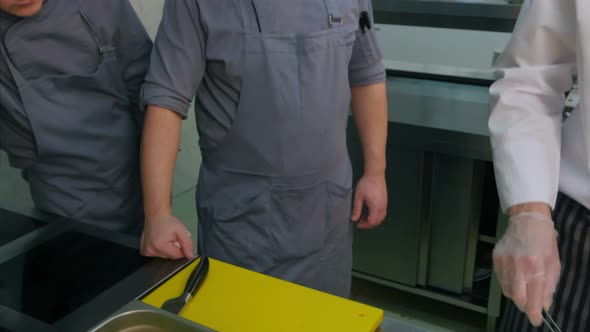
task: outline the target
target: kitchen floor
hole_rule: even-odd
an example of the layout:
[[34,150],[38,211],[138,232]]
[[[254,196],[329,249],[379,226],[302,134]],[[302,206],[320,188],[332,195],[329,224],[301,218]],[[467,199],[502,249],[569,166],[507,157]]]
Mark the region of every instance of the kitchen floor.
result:
[[[386,316],[403,321],[411,325],[433,331],[446,331],[467,332],[485,331],[484,327],[486,322],[484,315],[461,309],[436,301],[428,299],[363,280],[354,279],[352,295],[354,300],[382,308],[386,311]],[[173,198],[173,211],[178,218],[184,221],[195,239],[197,219],[195,207],[195,190],[198,173],[198,166],[201,160],[197,145],[194,120],[184,121],[183,138],[174,181]],[[0,207],[31,216],[36,214],[33,208],[28,188],[20,176],[19,172],[9,167],[6,157],[0,151]]]

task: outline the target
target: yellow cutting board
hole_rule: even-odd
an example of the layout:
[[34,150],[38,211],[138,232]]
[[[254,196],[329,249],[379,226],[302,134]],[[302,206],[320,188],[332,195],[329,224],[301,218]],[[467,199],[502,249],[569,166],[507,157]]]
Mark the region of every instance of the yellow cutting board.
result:
[[[218,261],[210,259],[210,266],[208,274],[201,287],[180,315],[185,318],[218,331],[227,332],[288,332],[319,331],[328,332],[335,331],[374,332],[381,323],[383,316],[382,310],[280,280]],[[160,308],[165,301],[181,294],[191,272],[197,264],[196,260],[143,299],[145,303]]]

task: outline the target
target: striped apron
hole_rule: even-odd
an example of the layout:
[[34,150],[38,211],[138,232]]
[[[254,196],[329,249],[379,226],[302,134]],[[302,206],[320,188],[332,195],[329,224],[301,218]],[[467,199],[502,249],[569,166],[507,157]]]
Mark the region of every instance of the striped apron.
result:
[[[581,332],[590,331],[590,210],[563,194],[559,194],[554,214],[555,225],[559,235],[558,244],[562,266],[561,277],[557,288],[553,305],[549,312],[563,332]],[[513,332],[524,332],[549,331],[545,325],[535,328],[531,325],[526,315],[521,312],[512,301],[508,300],[501,324],[500,331]]]

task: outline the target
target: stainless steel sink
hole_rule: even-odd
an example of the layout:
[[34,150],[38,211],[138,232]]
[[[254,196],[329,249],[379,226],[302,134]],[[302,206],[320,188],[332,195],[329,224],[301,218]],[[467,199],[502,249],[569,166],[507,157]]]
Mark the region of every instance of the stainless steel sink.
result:
[[92,332],[168,332],[172,331],[177,332],[211,332],[213,330],[156,308],[149,306],[138,301],[133,301],[108,319],[92,330]]

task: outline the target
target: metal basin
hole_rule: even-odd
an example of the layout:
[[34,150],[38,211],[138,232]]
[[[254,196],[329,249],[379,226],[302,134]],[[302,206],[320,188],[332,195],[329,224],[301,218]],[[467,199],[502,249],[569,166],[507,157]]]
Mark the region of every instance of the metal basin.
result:
[[[211,332],[212,330],[200,325],[156,308],[150,309],[145,308],[128,311],[124,311],[111,317],[92,330],[92,332],[168,332],[172,331],[177,332]],[[135,308],[141,305],[134,305]]]

